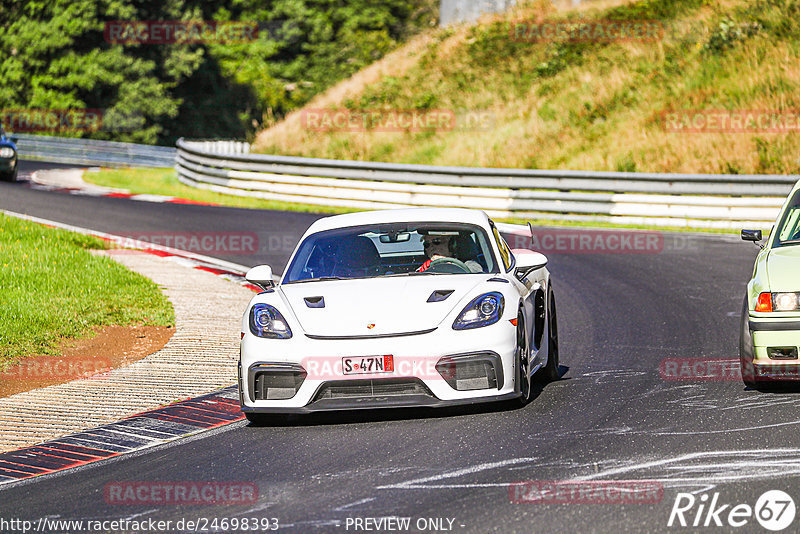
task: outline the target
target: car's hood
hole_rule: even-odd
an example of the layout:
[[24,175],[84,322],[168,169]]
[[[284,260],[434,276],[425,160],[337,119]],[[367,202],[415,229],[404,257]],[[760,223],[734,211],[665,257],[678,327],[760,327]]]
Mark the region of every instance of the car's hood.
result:
[[[404,277],[312,282],[281,285],[278,289],[289,304],[305,332],[310,335],[330,337],[345,336],[374,336],[415,332],[431,329],[438,326],[453,309],[458,306],[470,291],[491,276],[484,275],[432,275]],[[439,302],[427,302],[432,293],[436,290],[453,292],[445,299]],[[309,307],[306,298],[314,303],[320,297],[324,298],[324,308]]]
[[773,292],[789,292],[800,291],[800,245],[791,245],[770,250],[767,262],[767,271],[770,290]]

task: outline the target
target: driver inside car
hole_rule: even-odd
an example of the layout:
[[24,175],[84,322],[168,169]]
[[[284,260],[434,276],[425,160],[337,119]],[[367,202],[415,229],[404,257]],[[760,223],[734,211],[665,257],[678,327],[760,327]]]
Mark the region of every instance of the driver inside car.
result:
[[422,241],[425,253],[428,259],[417,270],[417,272],[424,272],[429,269],[434,261],[440,259],[456,259],[463,262],[469,268],[472,273],[482,273],[483,269],[481,265],[473,259],[468,259],[462,260],[457,257],[457,244],[454,235],[429,235],[423,235]]

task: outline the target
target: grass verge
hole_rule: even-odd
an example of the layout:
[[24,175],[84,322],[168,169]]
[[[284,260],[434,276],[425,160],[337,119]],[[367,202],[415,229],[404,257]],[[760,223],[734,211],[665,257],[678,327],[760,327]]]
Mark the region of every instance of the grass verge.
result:
[[135,194],[152,194],[177,197],[194,201],[216,204],[232,207],[302,212],[325,213],[346,213],[360,210],[320,206],[230,195],[188,186],[178,181],[175,171],[169,168],[142,168],[140,169],[104,169],[94,172],[85,172],[83,176],[84,181],[101,186],[125,189]]
[[108,243],[93,237],[48,227],[0,214],[0,287],[2,291],[2,305],[0,309],[0,370],[10,365],[20,358],[33,354],[54,354],[60,341],[90,335],[93,327],[111,325],[140,325],[173,326],[175,321],[172,305],[154,282],[105,257],[93,255],[90,251],[108,248]]
[[[178,181],[173,169],[147,169],[103,169],[97,172],[84,172],[84,180],[97,185],[125,189],[137,194],[157,194],[232,207],[335,214],[354,212],[361,210],[266,200],[223,194],[187,186]],[[737,233],[738,230],[727,229],[672,227],[638,224],[621,224],[598,221],[572,221],[538,219],[529,221],[535,226],[559,227],[643,229],[647,230],[713,233]],[[499,222],[527,224],[528,220],[495,218]]]

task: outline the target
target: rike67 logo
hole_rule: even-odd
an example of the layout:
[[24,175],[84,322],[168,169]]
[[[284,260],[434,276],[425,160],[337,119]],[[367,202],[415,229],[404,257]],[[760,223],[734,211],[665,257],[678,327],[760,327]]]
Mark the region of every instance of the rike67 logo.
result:
[[749,524],[754,519],[765,529],[777,532],[785,529],[793,523],[796,513],[795,503],[791,496],[781,490],[770,490],[761,495],[756,501],[754,506],[745,503],[735,504],[721,502],[719,491],[710,496],[706,493],[697,496],[689,493],[678,493],[672,507],[667,526],[694,527],[720,527],[739,528]]

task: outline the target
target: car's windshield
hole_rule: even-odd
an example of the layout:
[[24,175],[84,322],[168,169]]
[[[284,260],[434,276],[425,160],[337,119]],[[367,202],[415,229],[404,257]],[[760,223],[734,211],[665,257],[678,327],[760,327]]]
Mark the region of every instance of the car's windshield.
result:
[[773,246],[776,247],[800,244],[800,189],[794,195],[789,203],[779,224]]
[[303,241],[286,272],[284,283],[329,279],[343,279],[432,274],[466,274],[498,272],[497,265],[485,231],[473,225],[445,223],[394,223],[346,228],[320,232],[310,236]]

